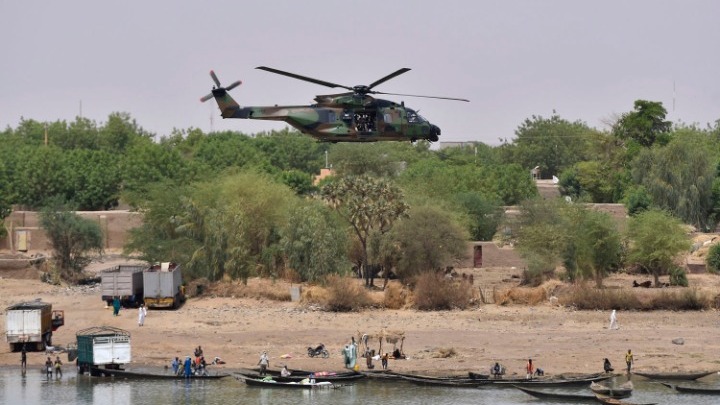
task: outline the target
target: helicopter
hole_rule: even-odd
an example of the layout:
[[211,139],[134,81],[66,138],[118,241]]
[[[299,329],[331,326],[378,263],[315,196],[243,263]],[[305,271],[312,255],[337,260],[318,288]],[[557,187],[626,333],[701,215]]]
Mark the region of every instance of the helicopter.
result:
[[279,106],[258,106],[242,107],[227,93],[242,83],[238,80],[226,87],[222,86],[215,72],[211,70],[210,75],[215,85],[210,93],[199,100],[204,102],[214,98],[220,109],[222,118],[233,118],[283,121],[304,133],[324,142],[334,142],[416,141],[423,140],[438,142],[441,131],[439,127],[431,123],[405,104],[372,97],[376,94],[428,98],[470,102],[466,99],[446,97],[390,93],[373,90],[376,86],[407,72],[412,69],[402,68],[367,85],[346,86],[260,65],[257,69],[332,88],[342,88],[350,91],[345,93],[316,96],[312,105]]

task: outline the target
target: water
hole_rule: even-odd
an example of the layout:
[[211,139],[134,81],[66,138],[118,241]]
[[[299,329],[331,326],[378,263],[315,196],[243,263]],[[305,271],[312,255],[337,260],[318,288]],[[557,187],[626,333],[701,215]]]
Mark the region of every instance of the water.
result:
[[[241,404],[362,404],[400,405],[423,404],[441,405],[460,404],[488,405],[509,404],[539,405],[545,403],[513,388],[484,387],[480,388],[455,388],[419,386],[404,382],[365,380],[336,389],[300,390],[249,387],[232,377],[211,381],[116,380],[79,375],[67,369],[62,379],[48,378],[38,368],[30,368],[23,377],[19,369],[0,369],[0,404],[41,404],[45,405],[68,404],[131,404],[135,405],[184,404],[216,404],[220,405]],[[717,396],[677,393],[656,383],[636,381],[634,395],[626,401],[641,403],[655,402],[659,404],[707,405],[719,403]]]

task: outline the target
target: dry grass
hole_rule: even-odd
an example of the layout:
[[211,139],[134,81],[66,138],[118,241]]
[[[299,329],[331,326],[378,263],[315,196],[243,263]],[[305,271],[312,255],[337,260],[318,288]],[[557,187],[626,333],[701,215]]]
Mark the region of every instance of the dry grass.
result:
[[700,310],[710,308],[713,303],[712,298],[706,293],[694,288],[650,289],[598,289],[585,286],[574,286],[559,297],[559,301],[562,305],[571,306],[581,310],[609,310],[613,309],[624,310]]
[[391,309],[403,309],[408,307],[412,300],[412,295],[410,291],[402,285],[398,283],[389,283],[384,292],[383,302],[382,303],[384,308]]
[[414,296],[415,306],[421,310],[435,310],[466,309],[476,301],[475,290],[469,282],[462,280],[449,280],[438,274],[432,273],[425,273],[418,276],[415,283]]
[[503,290],[495,291],[494,296],[494,300],[496,304],[501,305],[517,304],[526,305],[537,305],[548,300],[562,284],[560,281],[552,280],[535,287],[520,287],[518,286]]
[[457,352],[454,348],[450,347],[451,348],[438,348],[436,352],[432,354],[433,359],[434,358],[451,358],[457,356]]
[[362,284],[362,280],[334,275],[328,277],[324,287],[320,286],[310,286],[304,289],[301,298],[301,302],[307,305],[312,304],[321,306],[327,310],[341,312],[356,311],[368,307],[373,306],[377,304],[370,295],[367,290]]

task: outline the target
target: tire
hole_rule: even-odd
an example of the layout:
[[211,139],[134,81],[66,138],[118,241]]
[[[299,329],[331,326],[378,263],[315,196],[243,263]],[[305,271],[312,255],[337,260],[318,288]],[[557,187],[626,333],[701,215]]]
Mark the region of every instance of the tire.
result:
[[329,352],[327,350],[323,349],[321,355],[322,353],[322,358],[328,358],[329,356]]

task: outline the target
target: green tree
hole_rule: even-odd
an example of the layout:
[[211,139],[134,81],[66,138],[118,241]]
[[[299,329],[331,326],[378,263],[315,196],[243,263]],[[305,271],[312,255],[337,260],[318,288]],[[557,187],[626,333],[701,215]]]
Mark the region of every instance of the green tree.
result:
[[468,192],[470,193],[461,193],[457,195],[457,202],[469,217],[468,226],[468,230],[472,240],[481,241],[488,241],[492,239],[501,223],[503,219],[503,210],[498,200],[486,197],[481,194]]
[[321,190],[322,199],[338,212],[341,217],[350,224],[362,247],[362,258],[361,267],[368,286],[372,283],[372,277],[366,269],[368,262],[368,239],[373,231],[384,233],[391,229],[395,221],[405,215],[409,208],[403,200],[403,195],[401,190],[386,180],[373,178],[365,176],[345,176],[325,185]]
[[103,247],[103,237],[101,228],[96,222],[83,218],[66,208],[53,202],[52,208],[44,208],[40,215],[40,224],[45,230],[53,250],[53,258],[60,272],[61,277],[68,280],[75,281],[83,269],[92,260],[86,255],[91,252],[101,252]]
[[327,207],[312,203],[303,204],[291,210],[287,225],[282,232],[281,247],[287,258],[287,265],[299,273],[303,281],[318,281],[330,274],[343,274],[349,267],[347,256],[347,236],[342,226]]
[[667,143],[669,133],[672,123],[665,120],[667,113],[661,102],[655,102],[644,100],[636,100],[634,103],[634,111],[623,114],[616,124],[614,130],[615,135],[622,139],[630,139],[644,147],[650,147],[657,141],[661,141],[662,144]]
[[691,243],[681,221],[664,211],[654,209],[641,212],[629,220],[627,235],[630,241],[630,249],[628,255],[628,264],[637,266],[654,276],[655,286],[659,286],[659,276],[665,274],[675,266],[675,261],[679,255],[689,250]]
[[560,263],[562,254],[567,248],[567,234],[566,222],[563,218],[562,209],[565,203],[562,199],[543,199],[537,198],[524,201],[520,207],[520,213],[511,225],[514,230],[517,241],[517,247],[521,255],[529,263],[524,275],[525,282],[533,284],[539,284],[547,277],[553,274],[556,266]]
[[403,281],[423,273],[437,270],[449,265],[453,265],[467,256],[467,233],[446,214],[439,209],[427,206],[411,209],[408,217],[398,222],[392,233],[392,238],[397,245],[401,254],[397,263],[397,274]]

